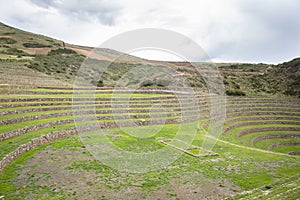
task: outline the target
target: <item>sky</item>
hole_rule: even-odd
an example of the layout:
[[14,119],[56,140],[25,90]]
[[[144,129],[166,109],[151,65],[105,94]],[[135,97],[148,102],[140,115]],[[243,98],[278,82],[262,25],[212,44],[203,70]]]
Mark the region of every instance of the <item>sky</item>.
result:
[[[95,47],[114,36],[127,31],[142,28],[161,28],[174,31],[184,35],[197,42],[214,62],[229,62],[280,63],[300,56],[300,0],[294,0],[8,0],[0,0],[0,21],[4,23],[24,30],[49,36],[69,43]],[[177,60],[173,55],[167,55],[159,52],[141,51],[134,54],[145,58],[165,60]]]

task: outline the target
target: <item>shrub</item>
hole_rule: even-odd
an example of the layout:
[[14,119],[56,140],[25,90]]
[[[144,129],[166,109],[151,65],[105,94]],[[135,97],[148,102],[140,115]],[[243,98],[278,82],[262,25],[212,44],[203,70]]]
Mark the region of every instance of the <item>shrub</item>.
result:
[[10,48],[6,49],[6,51],[0,53],[9,54],[17,55],[24,56],[29,55],[27,53],[19,49],[13,48]]
[[171,84],[170,83],[168,80],[164,80],[162,79],[160,80],[153,80],[155,81],[149,80],[143,81],[140,85],[140,87],[166,87]]
[[4,32],[3,35],[14,35],[16,33],[14,32]]
[[149,87],[154,85],[155,83],[154,82],[150,80],[145,80],[147,81],[143,81],[140,85],[142,87]]
[[0,44],[12,44],[17,43],[17,41],[13,39],[9,38],[2,37],[4,38],[0,38]]
[[240,89],[240,87],[236,82],[232,81],[232,86],[233,84],[234,89]]
[[103,87],[104,85],[103,80],[95,81],[97,80],[93,80],[92,79],[91,84],[96,86],[99,87]]
[[239,90],[226,90],[226,95],[233,96],[245,96],[246,95],[243,91]]
[[37,43],[23,43],[23,46],[27,48],[41,48],[52,47],[52,45],[48,45]]
[[97,84],[97,87],[103,87],[104,85],[103,80],[99,80]]
[[273,187],[268,185],[264,187],[266,188],[265,189],[269,190],[270,189]]
[[291,87],[288,87],[284,92],[285,95],[294,96],[299,95],[299,91],[298,91]]
[[58,48],[60,49],[52,50],[48,53],[48,55],[52,55],[65,54],[77,54],[77,52],[73,50],[64,48]]
[[228,81],[224,79],[223,82],[223,84],[228,85],[229,85],[229,82]]

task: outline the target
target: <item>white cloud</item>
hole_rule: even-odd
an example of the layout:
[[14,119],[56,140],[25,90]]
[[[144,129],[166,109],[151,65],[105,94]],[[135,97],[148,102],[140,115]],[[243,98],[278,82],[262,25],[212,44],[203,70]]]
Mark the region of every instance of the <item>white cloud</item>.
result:
[[28,0],[24,1],[10,0],[1,3],[0,14],[0,20],[10,25],[34,32],[40,33],[70,42],[83,45],[96,46],[109,38],[122,32],[138,28],[160,28],[169,29],[183,34],[198,42],[213,60],[230,61],[271,62],[275,63],[291,59],[299,55],[300,49],[300,14],[298,10],[300,2],[296,0],[198,0],[153,0],[149,1],[131,0],[88,0],[84,1],[76,0]]

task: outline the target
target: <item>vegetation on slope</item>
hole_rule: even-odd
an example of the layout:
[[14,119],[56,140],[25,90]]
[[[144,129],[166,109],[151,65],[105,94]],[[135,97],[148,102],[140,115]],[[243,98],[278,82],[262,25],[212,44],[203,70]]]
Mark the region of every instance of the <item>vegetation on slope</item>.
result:
[[224,65],[219,67],[222,72],[224,76],[224,83],[227,89],[230,90],[242,91],[248,95],[252,96],[255,95],[284,95],[300,97],[300,58],[297,58],[291,61],[276,65],[260,64],[240,64]]
[[[27,56],[33,58],[28,60],[27,67],[54,77],[72,84],[83,61],[89,48],[66,44],[61,41],[40,35],[29,33],[0,23],[0,61],[7,62],[17,57],[20,59]],[[268,95],[293,96],[300,97],[300,58],[277,65],[266,64],[258,63],[260,64],[239,63],[217,64],[222,75],[227,95],[239,96]],[[114,86],[129,71],[138,66],[146,69],[148,67],[162,69],[171,67],[173,71],[168,78],[156,77],[151,77],[147,73],[143,79],[134,73],[130,73],[133,79],[127,86],[150,87],[172,87],[172,83],[169,78],[183,77],[190,86],[205,91],[207,90],[206,84],[203,78],[191,64],[187,62],[154,62],[136,58],[113,50],[105,49],[99,49],[100,55],[96,60],[91,59],[91,62],[95,62],[95,65],[106,66],[115,58],[120,58],[108,66],[105,71],[98,70],[102,76],[97,80],[90,80],[94,85],[101,86]],[[88,79],[91,74],[84,74]]]

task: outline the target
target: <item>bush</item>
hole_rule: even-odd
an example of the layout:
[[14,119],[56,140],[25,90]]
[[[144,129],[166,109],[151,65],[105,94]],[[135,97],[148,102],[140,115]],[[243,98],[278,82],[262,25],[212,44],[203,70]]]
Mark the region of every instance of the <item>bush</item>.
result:
[[283,92],[285,95],[294,96],[299,95],[299,91],[298,91],[291,87],[289,87]]
[[11,54],[19,56],[24,56],[29,55],[27,53],[21,50],[14,48],[9,48],[7,49],[5,50],[7,51],[3,51],[0,53],[7,54]]
[[14,35],[16,33],[14,32],[4,32],[3,35]]
[[145,80],[147,81],[143,81],[140,85],[142,87],[149,87],[154,85],[155,83],[154,82],[150,80]]
[[41,48],[52,47],[52,45],[48,45],[37,43],[23,43],[23,46],[27,48]]
[[229,82],[228,81],[224,79],[223,82],[223,84],[228,85],[229,85]]
[[[35,56],[34,60],[30,62],[30,64],[26,66],[33,69],[34,69],[43,73],[51,74],[52,75],[56,78],[64,80],[68,79],[72,80],[75,76],[80,66],[84,59],[84,57],[78,54],[74,55],[73,54],[69,56],[55,55],[50,56],[48,55],[35,55]],[[72,71],[73,76],[69,76],[68,74],[71,73]]]
[[99,87],[104,87],[104,85],[103,80],[95,81],[97,80],[93,80],[92,79],[91,84],[96,86]]
[[73,50],[64,48],[58,48],[60,49],[52,50],[48,53],[48,55],[52,55],[65,54],[77,54],[77,52]]
[[13,39],[9,38],[2,37],[4,38],[0,38],[0,44],[12,44],[17,43],[17,41]]
[[240,87],[236,82],[232,81],[233,88],[236,89],[240,89]]
[[149,80],[143,81],[140,85],[140,87],[166,87],[171,84],[170,83],[168,80],[161,79],[157,79],[159,80]]
[[268,185],[264,187],[266,188],[265,189],[269,190],[270,189],[273,187]]
[[233,96],[245,96],[246,95],[243,91],[239,90],[226,90],[226,95]]

